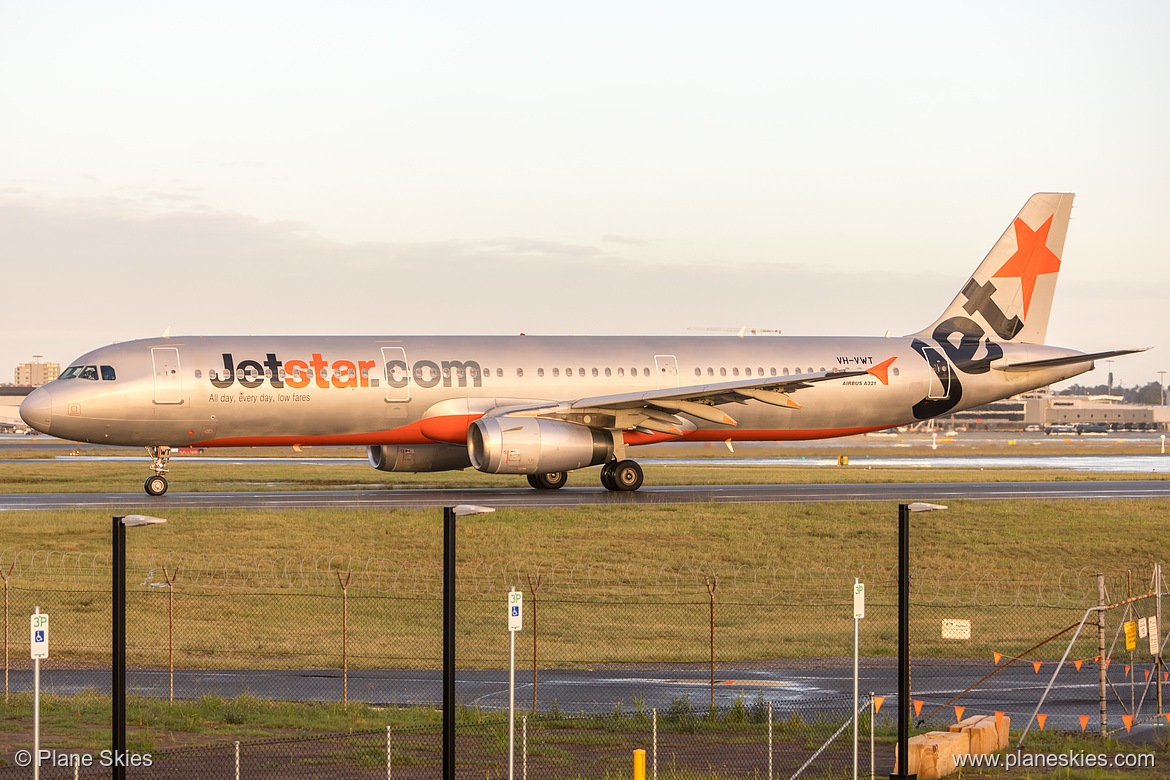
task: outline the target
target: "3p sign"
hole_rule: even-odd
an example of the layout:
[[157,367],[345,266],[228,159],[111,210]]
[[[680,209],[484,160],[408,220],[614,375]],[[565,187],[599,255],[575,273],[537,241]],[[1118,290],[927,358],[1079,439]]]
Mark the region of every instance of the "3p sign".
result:
[[49,617],[47,613],[37,613],[30,616],[30,658],[36,660],[43,660],[49,657],[48,643],[48,624]]
[[508,593],[508,631],[520,631],[522,627],[522,591],[512,591]]

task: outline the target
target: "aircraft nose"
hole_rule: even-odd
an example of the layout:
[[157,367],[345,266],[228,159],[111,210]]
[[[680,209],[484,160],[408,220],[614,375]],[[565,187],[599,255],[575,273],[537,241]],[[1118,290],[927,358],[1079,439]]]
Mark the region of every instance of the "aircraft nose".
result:
[[44,388],[37,388],[24,399],[19,408],[20,415],[27,425],[34,429],[43,433],[48,433],[50,428],[52,413],[52,399],[48,390]]

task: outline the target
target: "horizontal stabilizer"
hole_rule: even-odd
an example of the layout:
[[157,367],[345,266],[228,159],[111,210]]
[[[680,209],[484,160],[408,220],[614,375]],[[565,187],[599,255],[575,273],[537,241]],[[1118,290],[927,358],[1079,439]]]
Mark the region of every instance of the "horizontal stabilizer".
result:
[[1128,349],[1086,354],[1083,354],[1003,365],[992,365],[997,370],[1008,372],[1025,372],[1067,365],[1071,365],[1116,357],[1123,355],[1146,351],[1149,347],[1145,348]]

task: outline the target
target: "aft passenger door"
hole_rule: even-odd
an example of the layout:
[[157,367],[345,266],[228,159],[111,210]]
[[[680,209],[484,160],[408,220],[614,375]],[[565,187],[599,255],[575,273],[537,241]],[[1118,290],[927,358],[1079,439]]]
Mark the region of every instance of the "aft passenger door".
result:
[[156,404],[182,404],[182,388],[178,349],[173,347],[151,347],[153,366],[155,390],[154,400]]
[[928,363],[931,369],[929,376],[929,386],[926,399],[943,399],[949,396],[951,384],[950,366],[938,351],[930,347],[923,347],[921,353]]

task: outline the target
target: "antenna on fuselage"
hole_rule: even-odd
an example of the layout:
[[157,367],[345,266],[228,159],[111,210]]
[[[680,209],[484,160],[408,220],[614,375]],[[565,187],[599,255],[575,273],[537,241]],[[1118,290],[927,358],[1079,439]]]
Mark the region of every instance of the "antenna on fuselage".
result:
[[172,326],[168,325],[162,334],[161,338],[170,338],[170,335]]

